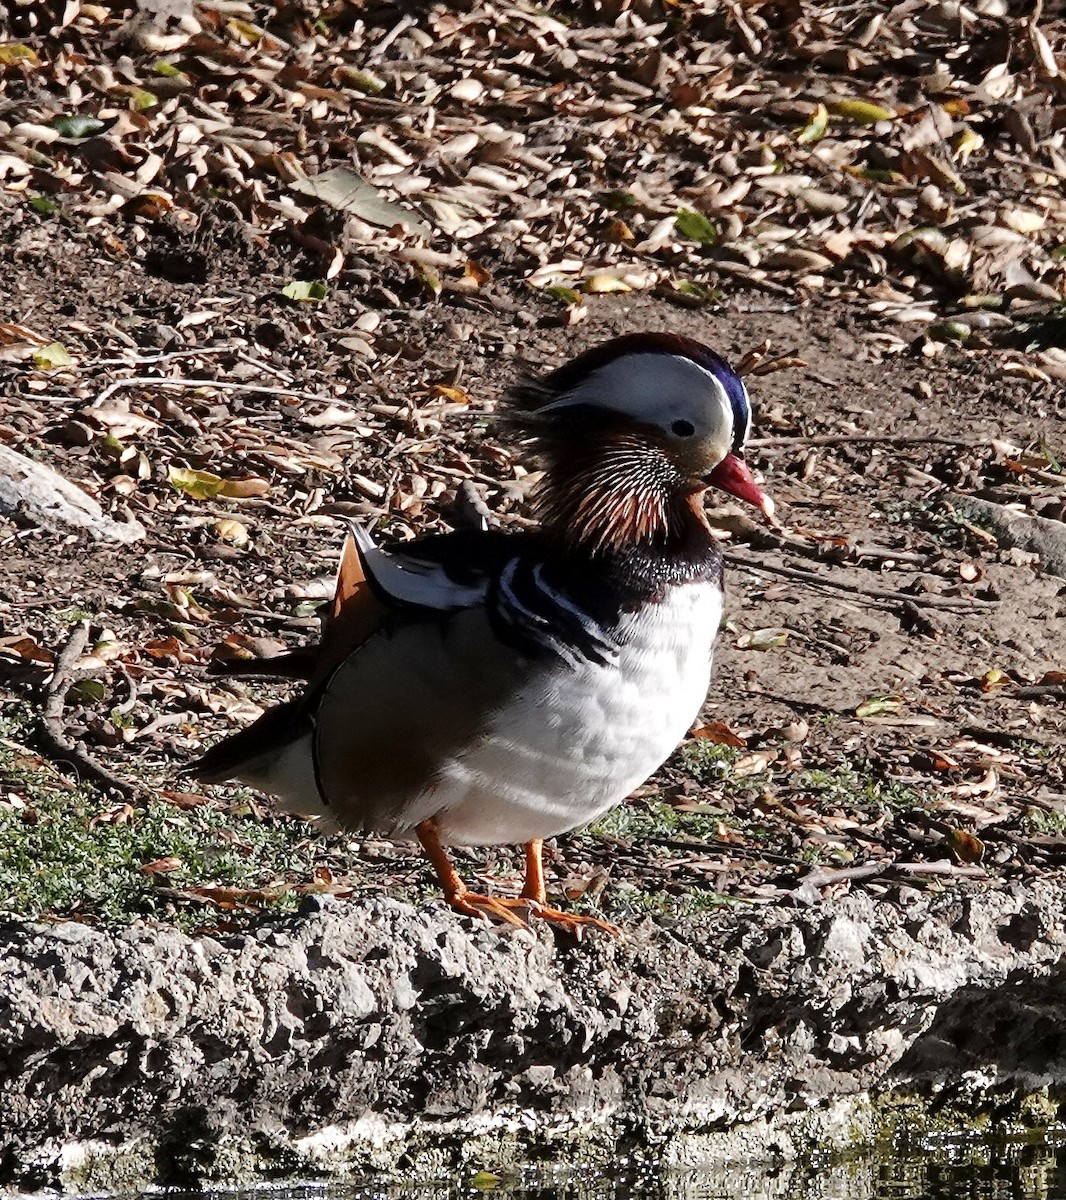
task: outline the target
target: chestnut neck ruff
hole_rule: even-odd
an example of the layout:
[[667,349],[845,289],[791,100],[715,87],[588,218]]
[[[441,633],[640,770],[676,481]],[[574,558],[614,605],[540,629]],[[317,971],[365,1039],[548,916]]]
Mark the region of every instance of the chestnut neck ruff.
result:
[[615,576],[628,592],[659,594],[665,584],[721,578],[721,554],[702,509],[703,487],[686,478],[662,447],[641,431],[603,430],[593,433],[587,430],[570,438],[538,437],[545,473],[533,502],[544,539],[564,557],[586,562]]

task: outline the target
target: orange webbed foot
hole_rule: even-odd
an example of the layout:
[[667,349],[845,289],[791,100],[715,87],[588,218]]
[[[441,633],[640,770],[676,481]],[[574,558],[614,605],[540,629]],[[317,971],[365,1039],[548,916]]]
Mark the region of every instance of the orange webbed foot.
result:
[[532,898],[524,897],[496,897],[469,892],[446,897],[452,909],[465,914],[480,916],[488,921],[498,920],[508,924],[529,929],[531,917],[545,921],[557,928],[579,937],[584,933],[585,928],[590,926],[615,936],[620,932],[615,926],[597,918],[564,912]]
[[617,937],[620,929],[605,921],[594,917],[569,913],[534,900],[526,900],[531,914],[577,936],[581,936],[586,927],[591,927]]
[[461,892],[444,896],[448,903],[454,910],[466,915],[477,916],[489,921],[496,919],[505,923],[528,929],[528,922],[521,916],[516,914],[512,909],[528,909],[528,901],[518,899],[494,897],[465,890]]
[[469,891],[458,874],[441,842],[438,823],[430,818],[416,826],[419,839],[435,869],[443,889],[445,899],[452,909],[465,915],[477,916],[489,921],[495,920],[522,928],[529,928],[529,917],[536,917],[579,938],[588,925],[614,936],[620,933],[616,927],[598,918],[567,913],[547,905],[542,862],[542,842],[536,839],[526,844],[527,865],[525,886],[519,897],[495,897]]

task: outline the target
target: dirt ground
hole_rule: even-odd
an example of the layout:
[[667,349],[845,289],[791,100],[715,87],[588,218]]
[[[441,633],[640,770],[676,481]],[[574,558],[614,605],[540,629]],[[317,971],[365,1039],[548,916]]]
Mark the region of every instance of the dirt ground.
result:
[[[466,251],[465,283],[440,287],[437,264],[339,233],[335,214],[318,210],[316,229],[267,221],[239,202],[198,192],[181,199],[191,221],[156,212],[41,211],[16,173],[0,193],[0,273],[5,283],[0,441],[82,485],[113,518],[143,523],[145,538],[120,546],[44,529],[23,514],[0,518],[0,666],[8,683],[0,812],[0,910],[114,917],[103,892],[126,889],[129,910],[213,922],[308,891],[427,893],[428,871],[407,848],[318,838],[242,793],[189,794],[173,773],[205,744],[251,718],[289,685],[208,676],[212,658],[262,654],[313,638],[342,534],[329,506],[377,520],[380,533],[403,538],[447,523],[457,486],[468,478],[500,522],[522,521],[526,472],[491,424],[492,404],[523,369],[548,367],[615,333],[661,329],[701,338],[732,360],[763,357],[748,381],[757,414],[749,459],[778,505],[779,532],[735,512],[718,513],[728,557],[728,605],[702,728],[627,807],[553,847],[553,879],[570,898],[614,912],[662,912],[860,885],[900,896],[957,875],[996,883],[1066,866],[1066,582],[1041,553],[1018,548],[974,498],[1062,523],[1066,507],[1066,394],[1054,370],[1061,352],[1061,274],[1016,288],[992,306],[964,303],[971,290],[898,264],[871,278],[853,262],[801,260],[783,275],[738,275],[726,258],[706,265],[700,295],[660,283],[630,290],[539,290],[498,228]],[[82,620],[90,632],[62,718],[67,735],[100,765],[131,784],[128,796],[67,784],[38,718],[55,657]],[[84,881],[58,844],[65,820],[81,823],[83,858],[102,829],[125,870]],[[280,294],[288,282],[323,275],[323,243],[342,254],[322,299],[302,302]],[[464,855],[466,871],[509,882],[519,863],[507,848]],[[48,87],[17,91],[9,79],[8,106],[42,105]],[[38,893],[25,879],[36,871],[69,878]],[[213,836],[236,850],[222,865],[203,850]],[[265,850],[249,830],[256,822],[283,831]],[[174,829],[199,821],[195,848]]]

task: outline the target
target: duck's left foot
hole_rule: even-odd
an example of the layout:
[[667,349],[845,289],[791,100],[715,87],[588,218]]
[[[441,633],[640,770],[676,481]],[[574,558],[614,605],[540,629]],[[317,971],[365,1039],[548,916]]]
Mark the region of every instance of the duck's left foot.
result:
[[452,909],[465,915],[478,916],[490,921],[494,920],[524,928],[529,927],[524,915],[512,910],[528,909],[528,902],[520,899],[495,897],[469,891],[462,889],[445,893],[445,899]]
[[430,819],[420,823],[416,828],[417,835],[436,871],[447,903],[457,912],[528,928],[530,917],[536,917],[579,937],[588,925],[615,936],[620,932],[616,927],[598,918],[567,913],[547,905],[542,862],[542,841],[534,840],[526,844],[527,864],[526,879],[522,894],[517,897],[494,897],[469,891],[460,878],[441,843],[437,821]]
[[610,923],[595,917],[568,913],[536,900],[527,899],[523,902],[528,906],[529,915],[548,922],[577,936],[581,935],[586,927],[590,926],[614,936],[619,935],[619,929]]

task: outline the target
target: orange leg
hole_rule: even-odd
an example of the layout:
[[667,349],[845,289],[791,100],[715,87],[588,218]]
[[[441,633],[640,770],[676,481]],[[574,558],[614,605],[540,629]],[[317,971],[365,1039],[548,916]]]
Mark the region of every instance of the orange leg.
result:
[[527,901],[531,915],[574,932],[583,926],[589,925],[615,935],[620,931],[614,926],[597,918],[567,913],[548,905],[547,900],[542,858],[543,844],[541,840],[533,840],[526,844],[526,873],[525,882],[521,896]]
[[596,918],[566,913],[547,905],[542,856],[542,840],[534,840],[526,844],[526,873],[524,886],[520,897],[496,897],[470,892],[459,876],[440,840],[437,822],[431,819],[416,826],[417,835],[438,876],[447,903],[458,912],[490,919],[495,917],[513,925],[527,928],[527,921],[511,910],[520,909],[526,914],[537,917],[574,933],[588,924],[612,934],[618,934],[617,928]]
[[547,900],[542,858],[543,840],[538,839],[528,842],[525,847],[526,859],[526,871],[522,897],[532,901],[541,906],[545,905]]
[[518,902],[507,902],[485,895],[470,892],[458,874],[440,840],[437,821],[430,819],[420,823],[416,828],[417,836],[436,872],[447,903],[458,912],[490,919],[494,916],[508,923],[525,928],[527,923],[508,909]]

